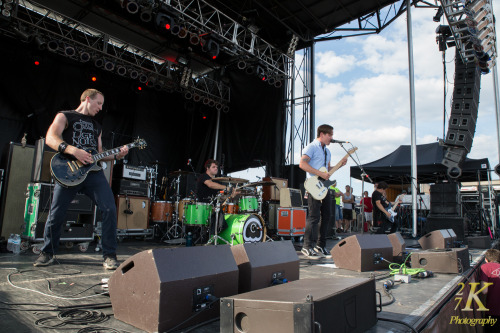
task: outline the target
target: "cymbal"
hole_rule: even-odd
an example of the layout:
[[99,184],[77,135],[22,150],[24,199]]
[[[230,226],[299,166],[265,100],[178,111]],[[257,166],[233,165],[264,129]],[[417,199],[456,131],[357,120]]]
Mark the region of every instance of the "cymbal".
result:
[[242,183],[247,183],[248,181],[249,180],[239,178],[227,177],[216,177],[218,178],[213,178],[212,181],[220,182],[225,183],[235,184]]
[[249,187],[266,186],[272,186],[277,185],[274,182],[270,181],[258,181],[260,182],[255,182],[249,183],[241,187]]
[[179,170],[178,171],[174,171],[169,173],[168,176],[171,177],[175,177],[181,175],[190,174],[194,172]]

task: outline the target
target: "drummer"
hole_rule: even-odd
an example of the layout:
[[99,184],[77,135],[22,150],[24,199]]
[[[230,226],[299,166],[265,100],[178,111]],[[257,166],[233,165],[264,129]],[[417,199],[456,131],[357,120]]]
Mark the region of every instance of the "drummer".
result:
[[205,202],[210,202],[212,198],[218,194],[222,190],[229,190],[226,186],[213,181],[212,179],[217,175],[218,171],[219,165],[218,161],[212,159],[208,159],[204,165],[205,169],[205,173],[200,176],[197,181],[197,189],[196,193],[198,201]]

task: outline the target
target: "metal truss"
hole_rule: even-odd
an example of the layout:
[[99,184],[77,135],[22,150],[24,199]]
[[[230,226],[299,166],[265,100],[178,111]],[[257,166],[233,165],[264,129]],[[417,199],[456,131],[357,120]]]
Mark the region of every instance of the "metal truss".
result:
[[250,61],[254,60],[259,61],[266,67],[266,71],[271,75],[289,77],[288,66],[291,61],[290,56],[276,48],[258,36],[252,29],[243,26],[205,1],[201,0],[192,0],[188,1],[176,0],[160,0],[161,3],[175,14],[179,24],[184,24],[187,29],[191,31],[196,31],[200,36],[211,34],[211,37],[220,39],[226,44],[222,47],[225,53]]
[[[110,71],[116,71],[120,75],[126,75],[134,79],[138,79],[143,83],[151,84],[156,88],[169,90],[178,89],[183,67],[162,58],[152,53],[125,42],[112,36],[29,0],[20,0],[18,8],[12,17],[11,28],[1,31],[15,38],[15,33],[20,31],[26,35],[34,38],[35,42],[47,44],[51,51],[84,63],[91,60]],[[190,79],[188,84],[200,94],[223,104],[230,103],[230,88],[222,82],[218,82],[206,76]],[[67,52],[70,47],[73,51]],[[106,68],[107,63],[112,64]],[[48,43],[53,43],[51,48]]]
[[[313,92],[312,86],[313,74],[312,67],[314,54],[313,52],[314,48],[311,46],[297,52],[295,58],[297,62],[294,61],[290,66],[291,77],[286,82],[286,97],[284,102],[287,116],[285,131],[285,145],[286,149],[285,162],[286,165],[295,164],[295,156],[297,150],[300,156],[303,150],[310,140],[310,121],[314,127],[314,122],[310,117],[314,117],[311,112],[313,104]],[[299,88],[302,85],[302,90],[300,93],[295,87]]]
[[[326,35],[316,38],[315,41],[325,41],[372,34],[378,34],[406,11],[407,7],[407,0],[399,0],[399,1],[379,9],[366,15],[357,18],[356,24],[347,24],[335,29]],[[412,4],[416,6],[417,3],[422,2],[421,0],[413,0]],[[430,5],[432,7],[438,7]]]

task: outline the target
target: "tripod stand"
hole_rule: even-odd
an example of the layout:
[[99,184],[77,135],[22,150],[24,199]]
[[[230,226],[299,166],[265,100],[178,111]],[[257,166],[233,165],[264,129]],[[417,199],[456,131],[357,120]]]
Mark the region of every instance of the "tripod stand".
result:
[[218,240],[222,241],[226,244],[230,244],[230,243],[218,235],[219,211],[220,213],[221,201],[222,197],[221,194],[220,194],[215,197],[215,204],[213,205],[215,208],[215,223],[214,234],[209,240],[206,245],[213,243],[214,245],[218,245]]

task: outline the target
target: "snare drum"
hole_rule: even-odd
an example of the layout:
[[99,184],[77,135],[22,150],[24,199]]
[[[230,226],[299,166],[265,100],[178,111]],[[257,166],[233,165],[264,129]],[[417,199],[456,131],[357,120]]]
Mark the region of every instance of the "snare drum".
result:
[[247,212],[257,212],[258,210],[258,202],[257,197],[249,196],[244,196],[239,199],[239,206],[240,212],[244,213]]
[[237,214],[239,210],[239,206],[234,203],[225,203],[227,204],[223,205],[222,210],[225,214]]
[[185,219],[184,220],[184,224],[189,225],[201,225],[208,226],[210,217],[212,210],[211,204],[199,202],[195,204],[187,204],[184,208]]
[[173,206],[172,202],[168,201],[157,201],[152,203],[151,208],[151,220],[154,222],[166,222],[164,221],[171,222],[172,220]]

